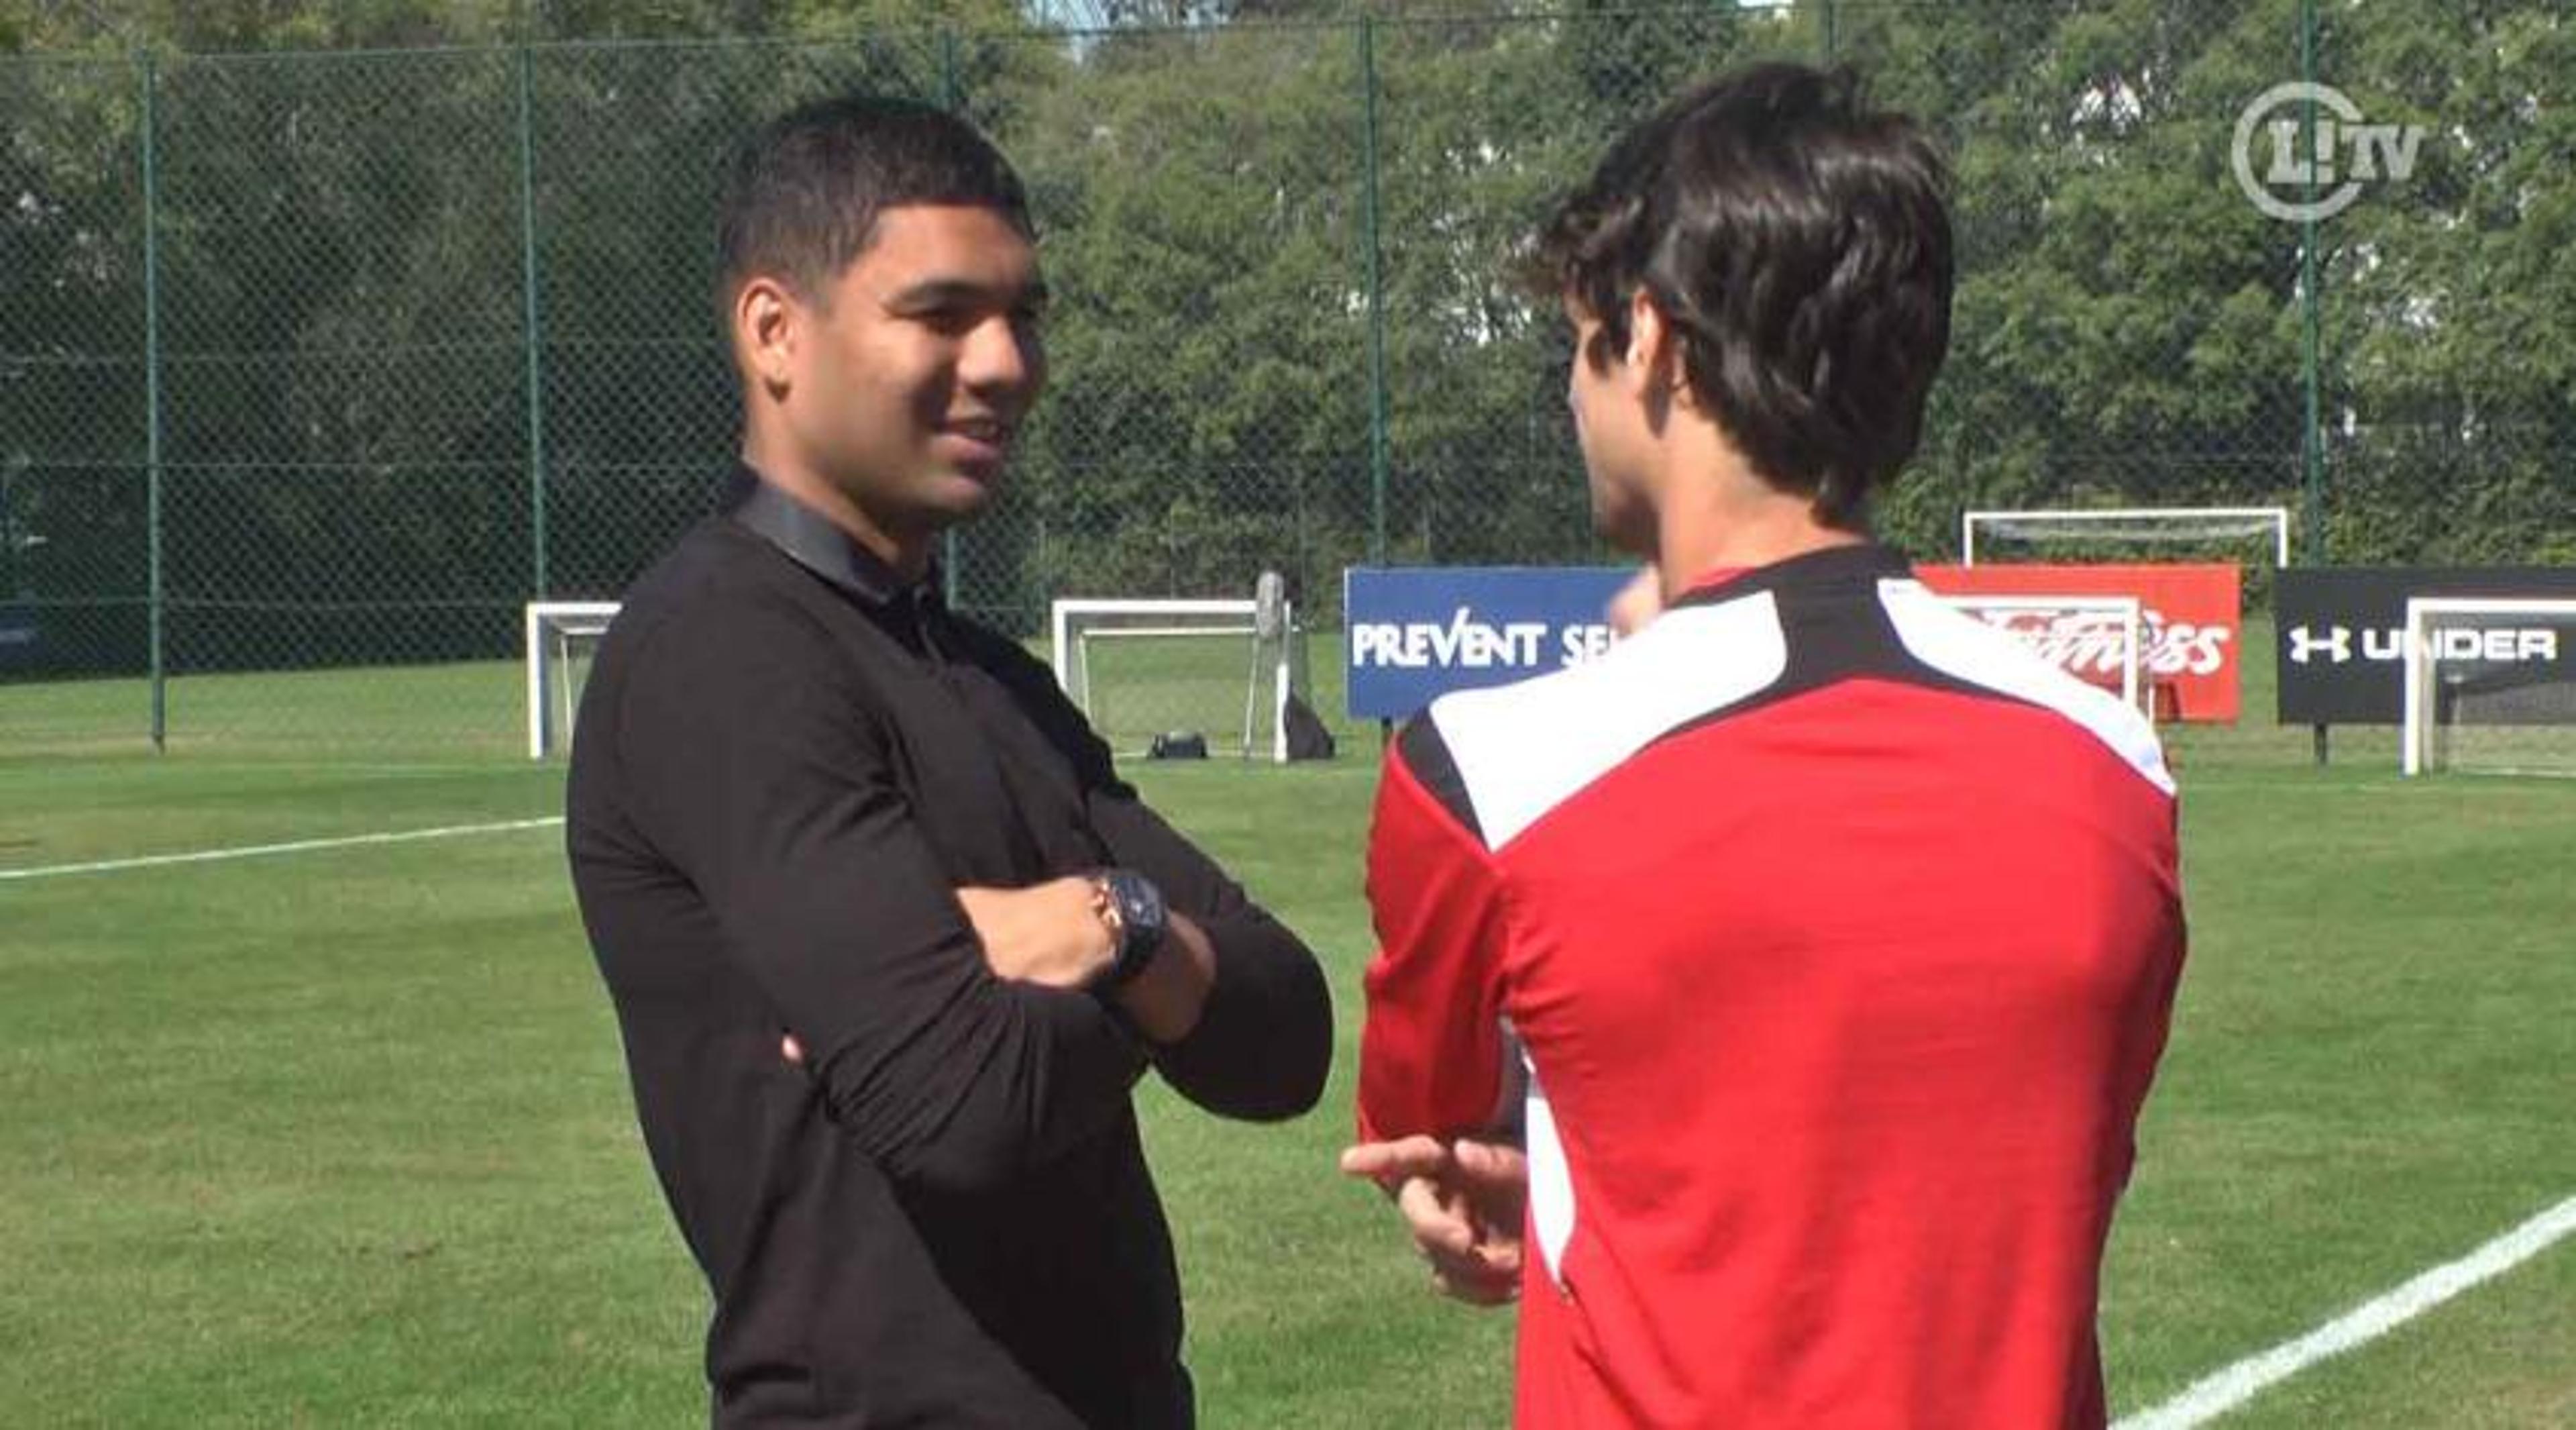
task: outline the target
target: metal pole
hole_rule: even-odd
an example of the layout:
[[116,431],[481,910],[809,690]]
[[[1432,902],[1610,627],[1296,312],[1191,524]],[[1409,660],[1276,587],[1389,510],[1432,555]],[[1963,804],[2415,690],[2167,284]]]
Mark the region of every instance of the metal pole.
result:
[[[965,104],[956,35],[953,30],[943,28],[939,33],[941,105],[953,113],[962,112]],[[958,528],[952,524],[942,534],[941,568],[943,600],[952,612],[958,608],[960,592],[960,537]]]
[[166,751],[167,724],[165,622],[166,585],[163,528],[163,403],[161,384],[159,269],[157,234],[157,71],[153,56],[147,50],[140,55],[141,98],[140,147],[145,337],[148,612],[150,687],[150,739],[156,752]]
[[530,488],[531,550],[531,600],[545,600],[550,594],[548,559],[548,487],[542,369],[542,339],[534,151],[531,47],[523,43],[517,50],[516,81],[519,192],[522,241],[524,384]]
[[1386,375],[1385,300],[1381,235],[1381,183],[1379,149],[1378,86],[1374,54],[1374,19],[1364,12],[1359,21],[1359,59],[1364,121],[1364,182],[1363,203],[1368,309],[1368,362],[1371,405],[1370,445],[1371,479],[1371,517],[1369,555],[1373,566],[1387,562],[1387,501],[1389,477],[1389,398]]
[[[2303,519],[2307,565],[2323,564],[2326,552],[2322,499],[2321,358],[2321,299],[2317,258],[2318,225],[2312,211],[2316,200],[2315,157],[2316,102],[2312,99],[2304,104],[2304,144],[2311,160],[2305,194],[2310,214],[2302,223],[2301,266],[2302,277],[2304,398],[2302,432]],[[2314,0],[2301,0],[2301,59],[2303,80],[2314,84],[2317,18]],[[2322,724],[2312,726],[2312,753],[2316,765],[2327,765],[2331,748],[2328,727]]]
[[[2315,216],[2303,219],[2302,250],[2304,405],[2302,438],[2305,545],[2308,564],[2322,564],[2326,552],[2322,502],[2321,354],[2321,299],[2317,258],[2318,226]],[[2314,0],[2302,0],[2302,71],[2305,81],[2315,82],[2316,13]],[[2310,155],[2315,155],[2316,104],[2312,99],[2304,105],[2305,144]],[[2312,211],[2316,197],[2315,164],[2310,164],[2305,196]]]

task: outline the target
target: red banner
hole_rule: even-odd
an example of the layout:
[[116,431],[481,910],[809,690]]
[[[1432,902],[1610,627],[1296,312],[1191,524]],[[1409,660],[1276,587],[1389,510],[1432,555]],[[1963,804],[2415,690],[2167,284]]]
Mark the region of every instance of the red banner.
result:
[[[2148,684],[2158,719],[2221,723],[2235,723],[2240,711],[2241,616],[2239,567],[2228,564],[2012,564],[1918,567],[1917,574],[1932,590],[1947,595],[2050,596],[2132,596],[2141,607],[2141,679]],[[2082,612],[2012,617],[2015,622],[2056,623],[2045,629],[2018,632],[2082,679],[2117,686],[2119,642],[2102,638],[2098,616]]]

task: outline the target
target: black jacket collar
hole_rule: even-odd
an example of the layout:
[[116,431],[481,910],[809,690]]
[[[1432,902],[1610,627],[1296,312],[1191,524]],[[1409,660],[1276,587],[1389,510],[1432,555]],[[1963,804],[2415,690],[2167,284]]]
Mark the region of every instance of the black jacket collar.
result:
[[808,571],[872,607],[935,604],[940,587],[935,566],[921,578],[909,582],[816,510],[766,480],[750,465],[739,462],[730,476],[721,507],[726,517],[763,537]]

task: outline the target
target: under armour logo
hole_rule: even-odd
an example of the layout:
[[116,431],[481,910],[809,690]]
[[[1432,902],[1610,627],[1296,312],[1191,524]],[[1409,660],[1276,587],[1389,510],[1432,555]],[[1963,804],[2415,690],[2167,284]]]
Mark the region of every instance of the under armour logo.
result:
[[2321,651],[2329,655],[2334,663],[2340,664],[2350,659],[2350,631],[2346,628],[2336,625],[2328,635],[2315,635],[2303,624],[2289,631],[2292,644],[2290,658],[2294,663],[2307,664],[2313,654]]

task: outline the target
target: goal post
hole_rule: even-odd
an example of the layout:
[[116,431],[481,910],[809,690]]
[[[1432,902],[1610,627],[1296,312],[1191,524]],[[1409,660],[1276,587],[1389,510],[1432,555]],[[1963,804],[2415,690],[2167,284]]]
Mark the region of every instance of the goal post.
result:
[[2262,540],[2269,547],[2275,568],[2290,565],[2290,513],[2284,506],[2057,510],[1969,510],[1961,518],[1962,565],[1974,566],[1979,559],[1981,543],[1990,547],[1997,538],[2057,544],[2208,544],[2231,540]]
[[2408,776],[2446,770],[2576,777],[2576,598],[2419,596],[2408,599],[2403,646],[2402,772]]
[[582,680],[586,677],[591,653],[621,608],[614,602],[529,602],[524,609],[523,655],[529,759],[540,760],[569,747]]
[[1265,575],[1252,598],[1059,598],[1050,604],[1050,654],[1059,684],[1100,736],[1122,757],[1149,753],[1156,738],[1185,733],[1202,738],[1210,752],[1287,762],[1289,701],[1298,694],[1306,669],[1294,612],[1276,575]]
[[2142,602],[2134,596],[2076,595],[1944,595],[1939,598],[1953,609],[2009,634],[2042,658],[2084,681],[2115,692],[2130,707],[2144,709],[2149,688],[2142,675],[2144,619]]

